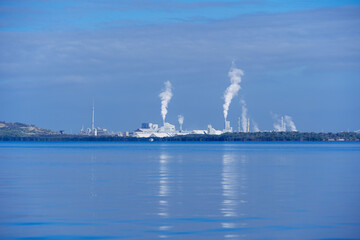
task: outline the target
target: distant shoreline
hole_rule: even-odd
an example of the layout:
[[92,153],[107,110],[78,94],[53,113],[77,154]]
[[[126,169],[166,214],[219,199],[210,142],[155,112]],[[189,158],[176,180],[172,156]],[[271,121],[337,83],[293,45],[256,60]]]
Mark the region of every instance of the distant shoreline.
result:
[[124,137],[118,136],[94,136],[72,135],[45,135],[23,136],[0,136],[0,141],[30,141],[34,142],[38,141],[53,142],[58,142],[62,141],[71,142],[126,142],[146,142],[150,141],[163,142],[185,142],[189,141],[208,142],[227,142],[231,141],[240,142],[251,142],[255,141],[262,142],[281,141],[285,142],[304,141],[332,142],[353,141],[360,141],[360,133],[350,132],[331,133],[283,132],[256,132],[252,133],[228,133],[220,135],[211,135],[197,134],[189,135],[158,138],[157,137],[141,138],[128,136]]

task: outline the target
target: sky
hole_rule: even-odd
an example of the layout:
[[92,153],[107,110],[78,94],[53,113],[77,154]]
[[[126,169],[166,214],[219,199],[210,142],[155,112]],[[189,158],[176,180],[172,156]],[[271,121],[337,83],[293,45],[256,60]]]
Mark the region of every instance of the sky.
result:
[[94,1],[1,0],[0,5],[0,121],[31,123],[39,127],[76,133],[83,127],[91,127],[91,111],[93,99],[95,103],[95,125],[114,131],[130,131],[139,128],[142,122],[162,123],[159,95],[164,87],[164,82],[171,81],[173,88],[173,97],[169,104],[166,120],[178,127],[177,117],[180,113],[185,117],[183,129],[206,129],[209,123],[216,129],[224,129],[223,105],[225,89],[231,84],[228,76],[233,60],[244,73],[239,94],[231,101],[228,118],[233,128],[237,130],[237,120],[241,115],[241,100],[246,101],[249,117],[258,124],[260,130],[272,130],[276,116],[290,115],[299,131],[330,132],[360,130],[360,1],[334,0],[303,1],[267,0],[222,1],[218,0],[112,0]]

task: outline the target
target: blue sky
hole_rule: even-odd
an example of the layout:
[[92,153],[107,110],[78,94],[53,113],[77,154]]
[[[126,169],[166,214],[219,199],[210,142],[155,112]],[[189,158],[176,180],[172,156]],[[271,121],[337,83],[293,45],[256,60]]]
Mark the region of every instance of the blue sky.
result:
[[169,105],[167,120],[175,124],[178,113],[185,116],[184,128],[205,128],[210,123],[217,129],[223,128],[222,104],[224,91],[229,84],[228,73],[233,58],[245,74],[239,94],[230,105],[229,119],[235,129],[237,117],[241,114],[240,98],[246,100],[250,117],[257,122],[261,130],[271,130],[273,123],[272,113],[291,115],[300,131],[331,131],[356,130],[360,128],[360,80],[360,1],[198,1],[153,1],[149,0],[125,1],[1,1],[0,8],[0,120],[30,123],[40,127],[77,132],[83,125],[90,128],[92,98],[96,104],[96,125],[116,131],[134,130],[143,122],[161,122],[159,94],[165,81],[170,80],[174,87],[174,96]]
[[75,1],[57,0],[53,1],[37,0],[23,0],[21,1],[5,0],[0,3],[1,9],[2,31],[57,31],[80,30],[90,30],[139,25],[191,22],[197,22],[202,23],[211,21],[231,18],[246,14],[270,14],[286,12],[306,10],[328,7],[355,6],[360,4],[359,1],[349,0],[286,1],[282,0],[225,1],[215,0],[200,0],[196,1],[192,0],[130,0],[120,1],[109,0],[99,1]]

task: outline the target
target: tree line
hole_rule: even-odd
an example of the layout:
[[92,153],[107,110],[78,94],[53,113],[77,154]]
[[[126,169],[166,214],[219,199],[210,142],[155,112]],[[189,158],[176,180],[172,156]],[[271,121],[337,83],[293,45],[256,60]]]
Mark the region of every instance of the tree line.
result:
[[253,133],[226,133],[219,135],[202,135],[198,134],[184,135],[180,135],[172,137],[158,138],[154,137],[146,138],[112,136],[92,136],[70,135],[43,135],[21,136],[0,136],[0,141],[158,141],[162,142],[179,141],[179,142],[186,141],[238,141],[242,142],[249,141],[360,141],[360,133],[351,132],[327,133],[303,132],[255,132]]

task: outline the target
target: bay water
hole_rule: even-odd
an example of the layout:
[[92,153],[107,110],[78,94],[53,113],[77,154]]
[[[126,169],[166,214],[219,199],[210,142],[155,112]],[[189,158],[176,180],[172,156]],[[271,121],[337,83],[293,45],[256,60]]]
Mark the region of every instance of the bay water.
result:
[[0,239],[195,239],[360,239],[360,143],[355,142],[331,143],[302,142],[210,143],[191,142],[182,143],[135,142],[0,142]]

